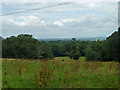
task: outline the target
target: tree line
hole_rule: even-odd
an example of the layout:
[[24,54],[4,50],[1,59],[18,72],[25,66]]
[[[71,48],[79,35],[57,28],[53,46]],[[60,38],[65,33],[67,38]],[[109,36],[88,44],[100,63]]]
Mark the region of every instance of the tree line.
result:
[[5,39],[1,37],[0,38],[2,42],[2,57],[5,58],[17,58],[34,59],[52,59],[55,57],[62,57],[67,56],[72,59],[77,60],[78,60],[80,56],[84,56],[86,57],[86,61],[93,61],[97,60],[104,61],[116,61],[120,59],[120,54],[119,56],[120,50],[120,28],[116,31],[110,36],[105,40],[101,41],[100,40],[94,41],[78,41],[74,38],[70,41],[47,41],[49,42],[44,41],[40,41],[36,39],[31,35],[25,34],[21,34],[17,36],[12,36]]
[[86,60],[90,61],[94,60],[109,61],[119,61],[120,59],[120,27],[117,32],[116,30],[114,33],[113,32],[111,36],[107,37],[107,39],[103,41],[99,41],[98,39],[98,41],[94,43],[90,43],[86,49],[86,53],[85,57],[86,55]]

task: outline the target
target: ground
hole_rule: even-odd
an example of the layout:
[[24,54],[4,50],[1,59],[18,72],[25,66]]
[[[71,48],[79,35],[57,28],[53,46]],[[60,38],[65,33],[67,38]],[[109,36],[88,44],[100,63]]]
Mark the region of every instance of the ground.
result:
[[15,59],[3,59],[2,64],[2,84],[3,88],[119,88],[118,79],[119,79],[118,74],[118,63],[116,62],[85,62],[85,57],[80,57],[80,59],[78,61],[72,60],[67,57],[56,57],[52,60],[47,61],[37,60],[29,60],[19,59],[21,60]]

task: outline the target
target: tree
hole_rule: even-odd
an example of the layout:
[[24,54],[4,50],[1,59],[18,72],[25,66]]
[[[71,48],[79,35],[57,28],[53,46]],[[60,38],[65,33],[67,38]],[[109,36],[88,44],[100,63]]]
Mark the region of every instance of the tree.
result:
[[114,60],[115,61],[119,60],[119,35],[118,34],[120,33],[115,31],[113,34],[106,39],[105,46],[106,52],[105,50],[106,58],[105,57],[106,61],[110,60],[110,61]]
[[86,50],[85,56],[87,61],[93,61],[98,60],[102,60],[102,43],[98,41],[97,42],[93,42],[91,43],[87,46],[85,52]]
[[71,47],[69,54],[69,58],[76,60],[78,60],[80,56],[79,48],[76,42],[76,38],[72,38]]
[[42,53],[43,59],[53,59],[54,57],[52,51],[48,46],[44,51],[43,55]]
[[40,44],[40,42],[36,45],[36,49],[34,53],[34,58],[37,59],[41,59],[42,58],[42,54],[45,52],[43,51],[44,45],[42,44]]
[[60,52],[59,46],[55,43],[56,44],[52,44],[51,46],[53,54],[55,57],[59,56],[59,50]]
[[85,57],[86,55],[86,60],[94,60],[109,61],[116,61],[120,60],[120,27],[117,32],[116,30],[114,33],[113,32],[111,36],[107,37],[107,39],[103,41],[98,41],[94,43],[89,43],[91,44],[87,46],[86,50],[86,54]]
[[36,48],[36,51],[34,52],[35,54],[34,58],[39,59],[53,59],[54,57],[52,51],[52,50],[49,45],[44,42],[39,42]]
[[2,37],[0,35],[0,58],[2,58]]
[[87,47],[86,50],[86,55],[85,53],[86,61],[93,61],[95,58],[95,51],[93,51],[91,47]]
[[118,49],[117,47],[118,53],[118,60],[120,60],[120,28],[119,26],[118,33]]
[[44,59],[49,58],[49,59],[53,58],[53,56],[51,48],[44,42],[40,42],[31,35],[25,34],[21,34],[17,36],[18,37],[12,36],[10,37],[2,40],[3,42],[2,49],[3,47],[2,51],[4,59],[5,58],[24,58],[28,59],[29,58],[31,59],[36,58],[40,59],[42,58]]

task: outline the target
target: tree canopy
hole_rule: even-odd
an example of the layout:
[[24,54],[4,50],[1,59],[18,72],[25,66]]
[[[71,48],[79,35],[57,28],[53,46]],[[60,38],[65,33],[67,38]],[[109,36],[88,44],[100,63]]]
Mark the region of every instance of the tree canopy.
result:
[[40,41],[36,39],[31,35],[27,34],[21,34],[17,36],[12,36],[5,39],[1,37],[0,36],[0,40],[1,38],[0,43],[1,41],[0,45],[2,48],[2,57],[5,58],[28,58],[35,59],[33,58],[40,59],[51,59],[55,57],[62,57],[67,56],[71,58],[71,59],[78,60],[80,56],[85,56],[87,61],[94,61],[98,60],[103,61],[116,61],[120,60],[120,28],[116,31],[110,36],[106,38],[106,40],[99,41],[101,40],[93,41],[81,41],[77,40],[74,38],[73,37],[71,41]]

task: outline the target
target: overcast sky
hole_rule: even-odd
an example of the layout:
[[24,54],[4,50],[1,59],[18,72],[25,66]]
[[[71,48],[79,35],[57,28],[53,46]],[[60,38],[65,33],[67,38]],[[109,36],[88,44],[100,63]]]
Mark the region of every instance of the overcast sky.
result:
[[[118,3],[116,2],[73,2],[75,3],[65,4],[60,6],[56,6],[42,9],[38,10],[31,11],[29,12],[16,14],[2,17],[2,37],[6,38],[7,37],[14,35],[15,36],[19,34],[31,34],[36,38],[63,38],[82,37],[101,37],[105,36],[106,37],[108,36],[115,31],[117,31],[118,25]],[[36,8],[43,7],[51,5],[55,5],[61,2],[52,3],[54,2],[45,3],[47,2],[31,3],[26,3],[28,2],[20,3],[4,3],[6,2],[2,3],[2,13],[0,13],[0,14],[4,14],[22,10],[24,10]],[[1,20],[0,18],[0,22],[1,24]]]

